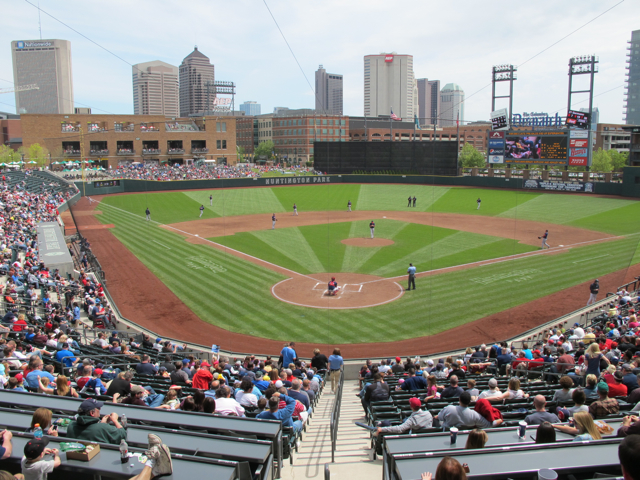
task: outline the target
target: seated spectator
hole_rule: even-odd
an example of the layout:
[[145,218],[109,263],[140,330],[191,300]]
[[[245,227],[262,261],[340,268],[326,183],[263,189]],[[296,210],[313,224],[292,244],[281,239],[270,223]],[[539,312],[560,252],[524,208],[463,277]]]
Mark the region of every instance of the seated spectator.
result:
[[411,391],[424,389],[428,386],[426,380],[422,375],[416,376],[415,372],[415,368],[412,367],[407,369],[408,377],[404,378],[404,382],[396,388],[396,390]]
[[458,384],[458,377],[454,375],[449,378],[450,385],[444,389],[441,393],[441,398],[459,398],[464,391]]
[[209,384],[213,378],[213,376],[210,370],[211,365],[205,361],[200,364],[200,368],[193,374],[192,387],[195,388],[204,390],[208,388]]
[[640,480],[640,464],[637,459],[640,458],[640,436],[636,435],[630,435],[623,439],[618,448],[618,454],[623,476],[625,480]]
[[210,397],[206,397],[204,400],[203,405],[203,413],[207,413],[211,414],[215,413],[216,408],[216,404],[215,399]]
[[478,429],[474,429],[469,433],[465,447],[465,449],[478,449],[483,448],[488,440],[488,435],[484,430]]
[[116,392],[114,395],[113,400],[114,403],[119,403],[126,404],[130,405],[147,406],[143,399],[146,390],[140,386],[136,385],[131,386],[130,394],[124,398],[120,398],[120,394]]
[[368,410],[370,403],[374,401],[379,401],[388,400],[390,396],[390,389],[388,384],[384,380],[384,376],[379,372],[374,375],[373,380],[374,382],[366,386],[364,394],[362,398],[362,404],[365,411]]
[[628,393],[631,394],[634,390],[639,388],[638,378],[634,372],[633,368],[630,364],[626,363],[622,365],[621,369],[623,376],[622,382],[627,388]]
[[449,405],[443,408],[438,415],[441,425],[446,429],[453,427],[468,426],[487,428],[493,425],[491,422],[474,410],[469,409],[469,404],[471,400],[468,392],[462,392],[459,397],[459,405]]
[[557,415],[560,420],[563,421],[578,412],[588,412],[588,406],[585,405],[586,397],[583,390],[579,388],[573,390],[572,395],[572,399],[575,405],[570,407],[565,408],[561,407],[557,407],[556,412]]
[[106,335],[102,332],[98,332],[98,338],[95,339],[92,343],[92,345],[94,345],[98,346],[103,349],[108,349],[110,345],[106,339]]
[[231,389],[226,386],[221,386],[216,392],[216,408],[215,413],[223,415],[232,415],[241,417],[245,417],[245,409],[235,399],[231,398]]
[[248,407],[250,408],[257,407],[258,403],[258,395],[254,394],[254,389],[258,390],[253,384],[248,376],[245,376],[242,380],[240,385],[235,394],[235,398],[238,403],[244,407]]
[[28,387],[35,390],[38,388],[38,377],[47,378],[51,382],[55,381],[55,378],[52,374],[45,370],[43,370],[44,365],[42,361],[37,357],[31,357],[36,359],[35,369],[28,373],[25,378],[25,382]]
[[37,408],[33,414],[30,428],[26,431],[31,434],[35,430],[35,426],[37,423],[45,434],[51,436],[58,436],[58,432],[56,427],[52,425],[52,411],[46,408]]
[[[638,388],[633,390],[627,398],[626,401],[627,403],[636,404],[640,402],[640,388]],[[638,373],[637,378],[640,383],[640,374],[639,375]]]
[[586,386],[584,389],[585,396],[588,398],[597,398],[598,395],[597,390],[597,386],[598,380],[595,374],[590,374],[586,376]]
[[628,415],[623,418],[622,426],[618,429],[617,436],[620,437],[624,437],[628,435],[640,435],[640,417],[633,415]]
[[[21,469],[22,473],[27,480],[36,479],[46,479],[49,473],[53,472],[54,468],[61,466],[61,460],[58,449],[46,448],[50,440],[44,438],[37,439],[35,437],[27,442],[24,448],[24,455],[21,461]],[[44,459],[45,455],[53,455],[53,460],[47,460]]]
[[498,388],[498,383],[495,378],[491,378],[488,383],[489,389],[484,391],[479,394],[479,399],[486,399],[494,397],[502,397],[502,392]]
[[38,377],[39,385],[39,393],[45,393],[51,395],[67,397],[73,397],[78,398],[79,396],[77,392],[74,388],[70,386],[69,381],[67,377],[63,375],[59,375],[56,379],[54,388],[48,388],[43,385],[40,377]]
[[175,361],[174,366],[175,370],[170,373],[171,382],[178,384],[183,383],[189,385],[193,382],[189,379],[189,375],[187,373],[183,368],[183,361]]
[[120,372],[117,377],[111,381],[107,390],[106,395],[113,397],[115,393],[118,393],[120,397],[124,397],[129,395],[131,390],[131,381],[134,377],[133,372],[128,371],[124,372]]
[[90,398],[83,401],[78,410],[78,414],[75,420],[70,423],[67,428],[67,438],[72,439],[83,440],[107,443],[115,445],[119,445],[122,440],[127,438],[127,433],[125,428],[120,424],[118,415],[114,412],[101,418],[100,417],[100,410],[105,403]]
[[[171,388],[166,395],[164,403],[157,408],[164,409],[175,410],[179,408],[180,402],[178,398],[178,394],[176,389]],[[206,403],[206,398],[205,401]]]
[[573,389],[573,380],[568,376],[564,376],[560,378],[559,382],[561,389],[556,390],[553,397],[553,401],[558,402],[566,402],[571,401],[572,397]]
[[[274,420],[281,420],[283,427],[293,427],[295,434],[298,434],[302,428],[302,422],[299,420],[293,421],[292,417],[296,404],[296,400],[285,395],[282,395],[278,392],[274,392],[268,401],[268,409],[258,414],[256,418],[260,418]],[[284,400],[286,407],[281,410],[278,409],[280,400]]]
[[550,422],[545,421],[540,424],[537,429],[536,434],[535,443],[556,443],[556,434],[555,430],[553,426]]
[[574,441],[583,441],[598,440],[602,438],[600,433],[593,420],[592,416],[587,412],[577,412],[574,416],[575,428],[567,425],[554,425],[554,428],[565,433],[575,435]]
[[82,390],[87,382],[91,380],[92,376],[93,368],[89,365],[85,365],[82,370],[82,376],[76,378],[76,384],[79,389]]
[[382,427],[378,427],[376,434],[383,433],[403,433],[411,431],[413,433],[417,433],[419,430],[432,427],[433,422],[433,418],[429,410],[421,410],[422,403],[419,398],[415,397],[409,398],[409,404],[412,411],[411,415],[401,424],[396,426]]
[[546,398],[542,395],[537,395],[534,399],[534,404],[535,412],[525,417],[524,421],[529,425],[539,425],[544,422],[559,423],[558,417],[554,414],[550,413],[545,410],[546,404]]
[[471,401],[476,401],[479,396],[479,391],[476,387],[475,389],[476,383],[477,382],[473,379],[468,379],[467,384],[467,389],[466,391],[470,394],[471,398]]
[[597,385],[598,399],[589,405],[589,412],[594,419],[602,418],[610,415],[619,413],[619,404],[616,399],[608,397],[609,387],[605,382],[599,382]]
[[529,394],[523,392],[520,388],[520,380],[516,377],[512,377],[509,381],[508,388],[502,395],[486,398],[492,403],[504,400],[519,399],[525,399],[529,398]]
[[316,396],[316,394],[311,387],[311,382],[308,378],[304,378],[302,382],[302,391],[306,393],[309,397],[311,404],[313,404],[315,400]]
[[158,374],[158,368],[154,364],[150,363],[150,356],[146,354],[142,356],[141,362],[136,365],[136,372],[141,375],[147,375],[152,376]]
[[57,361],[62,363],[64,367],[72,367],[79,362],[80,358],[76,358],[73,353],[69,349],[69,345],[65,342],[61,347],[61,349],[55,354],[55,358]]
[[607,383],[609,387],[609,397],[626,397],[628,394],[627,386],[623,383],[624,377],[623,373],[617,370],[613,375],[611,380],[607,379]]

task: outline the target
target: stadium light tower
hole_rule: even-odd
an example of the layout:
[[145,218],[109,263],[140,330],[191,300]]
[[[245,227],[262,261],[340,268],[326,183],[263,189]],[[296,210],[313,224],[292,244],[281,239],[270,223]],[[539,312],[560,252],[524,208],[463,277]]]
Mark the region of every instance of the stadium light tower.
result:
[[[599,57],[592,55],[583,55],[574,57],[569,60],[569,69],[568,74],[569,78],[568,101],[568,111],[572,109],[572,94],[589,93],[588,103],[589,107],[588,142],[588,162],[587,171],[591,165],[592,155],[592,130],[591,126],[592,118],[592,113],[593,95],[595,74],[598,70]],[[573,90],[573,77],[577,75],[589,75],[589,88],[585,90]]]
[[[513,92],[513,83],[517,78],[517,67],[513,65],[508,65],[503,65],[492,66],[492,106],[491,110],[492,112],[496,110],[495,105],[497,98],[509,98],[509,123],[511,122],[512,114]],[[509,81],[509,95],[496,96],[496,83]]]

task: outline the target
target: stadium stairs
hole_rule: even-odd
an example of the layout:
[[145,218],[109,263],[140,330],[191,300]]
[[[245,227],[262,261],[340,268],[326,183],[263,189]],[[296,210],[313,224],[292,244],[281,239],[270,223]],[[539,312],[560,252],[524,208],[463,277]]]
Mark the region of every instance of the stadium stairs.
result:
[[330,392],[330,384],[325,385],[324,392],[314,411],[312,422],[308,425],[298,452],[294,454],[293,465],[285,465],[282,475],[283,480],[318,479],[324,478],[325,465],[329,464],[331,478],[348,478],[352,479],[377,478],[382,476],[382,460],[370,461],[371,444],[369,431],[355,425],[355,421],[366,422],[360,399],[356,395],[359,391],[358,380],[344,382],[336,446],[334,457],[335,462],[331,464],[331,443],[330,424],[332,410],[337,397]]

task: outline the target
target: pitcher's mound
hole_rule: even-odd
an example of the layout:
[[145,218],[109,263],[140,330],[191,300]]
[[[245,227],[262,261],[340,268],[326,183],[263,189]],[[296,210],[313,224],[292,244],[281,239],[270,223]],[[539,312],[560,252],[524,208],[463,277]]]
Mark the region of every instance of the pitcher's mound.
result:
[[[371,275],[344,273],[322,273],[305,276],[299,276],[282,281],[274,285],[271,290],[274,297],[284,302],[300,306],[315,308],[338,309],[345,309],[364,308],[386,304],[399,298],[404,294],[404,288],[394,281]],[[337,295],[331,297],[327,293],[328,282],[334,277],[341,288]]]
[[391,245],[395,243],[394,241],[388,239],[380,238],[349,238],[341,241],[343,244],[352,246],[361,247],[379,247]]

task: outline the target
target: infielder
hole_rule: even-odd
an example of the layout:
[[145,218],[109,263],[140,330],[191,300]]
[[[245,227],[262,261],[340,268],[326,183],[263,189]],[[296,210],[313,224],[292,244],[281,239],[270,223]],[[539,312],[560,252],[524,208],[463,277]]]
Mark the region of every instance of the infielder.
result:
[[597,300],[597,295],[599,291],[599,281],[600,280],[596,279],[595,280],[590,286],[590,296],[586,306],[588,306],[595,303]]
[[410,195],[408,198],[408,207],[411,207],[412,199],[412,198]]
[[146,220],[149,221],[150,221],[150,215],[151,213],[148,207],[147,207],[145,212],[146,216]]
[[551,248],[550,247],[547,242],[548,236],[548,230],[546,230],[544,234],[540,237],[538,237],[538,239],[542,239],[541,249],[544,249],[545,245],[547,248]]
[[414,195],[412,200],[413,204],[413,207],[416,207],[416,198]]
[[374,234],[375,224],[373,220],[372,220],[369,225],[370,230],[371,234],[371,238],[373,239],[374,238]]
[[411,286],[413,285],[413,290],[415,290],[415,281],[416,267],[411,264],[410,262],[409,267],[407,272],[408,274],[408,286],[407,290],[411,290]]
[[276,213],[273,213],[272,218],[272,229],[275,229],[276,222],[277,220],[275,214]]
[[202,204],[199,210],[200,210],[199,218],[200,217],[202,217],[205,207]]
[[479,210],[481,205],[481,200],[479,197],[477,200],[477,210]]
[[298,214],[297,210],[297,206],[294,202],[293,209],[293,215],[297,216]]
[[212,199],[213,201],[212,196],[211,194],[209,198],[210,202],[210,206],[212,206]]
[[351,212],[351,208],[352,204],[350,200],[348,202],[348,212]]

